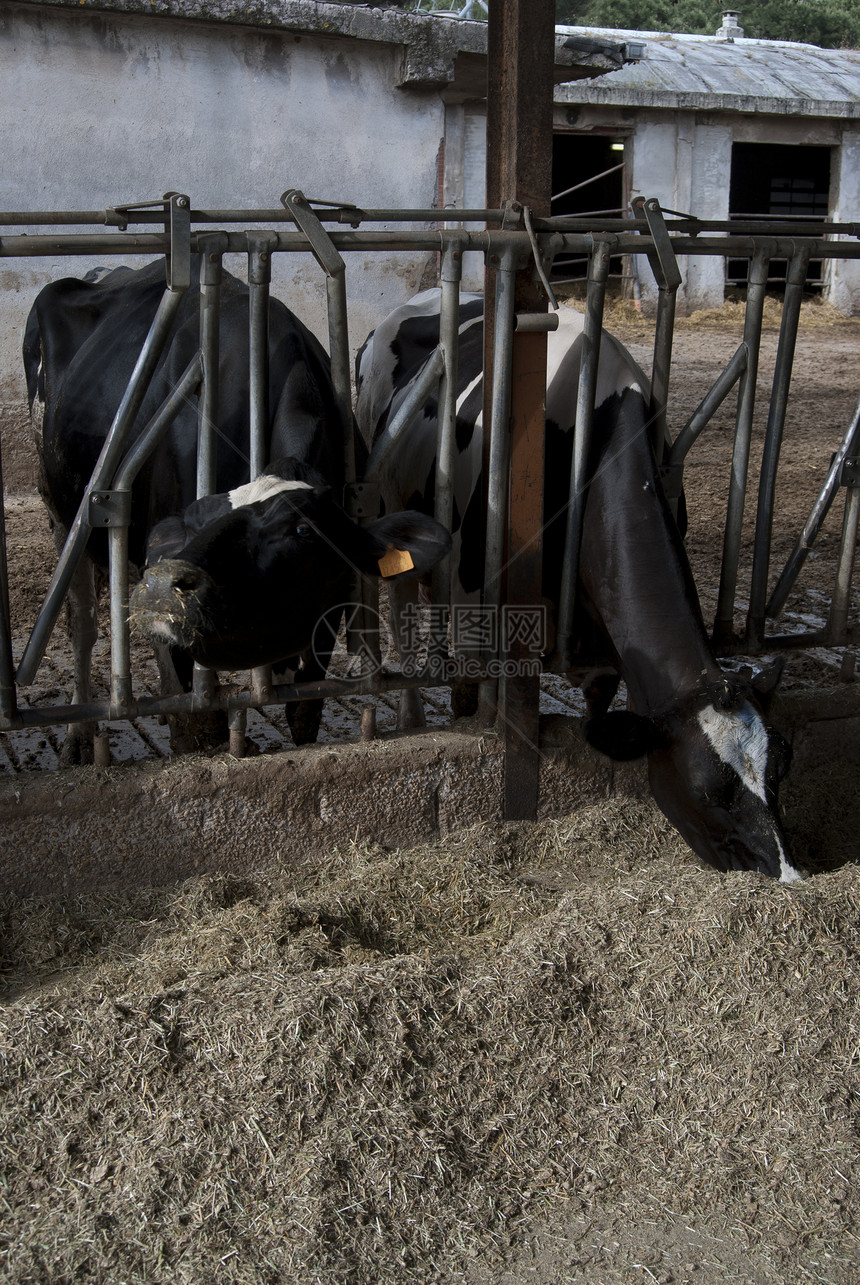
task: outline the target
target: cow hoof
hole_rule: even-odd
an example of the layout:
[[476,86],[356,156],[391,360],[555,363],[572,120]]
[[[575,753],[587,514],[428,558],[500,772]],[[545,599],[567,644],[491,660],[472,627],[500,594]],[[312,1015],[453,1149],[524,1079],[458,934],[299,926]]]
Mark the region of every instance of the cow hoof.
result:
[[460,683],[452,686],[451,693],[451,700],[452,714],[455,719],[472,717],[476,714],[478,706],[478,686],[474,683]]
[[93,765],[94,760],[94,729],[91,725],[79,724],[72,724],[67,730],[66,736],[59,753],[59,763],[61,767],[67,767]]
[[296,746],[315,743],[318,737],[323,708],[323,701],[303,701],[288,704],[285,709],[286,716],[293,740]]

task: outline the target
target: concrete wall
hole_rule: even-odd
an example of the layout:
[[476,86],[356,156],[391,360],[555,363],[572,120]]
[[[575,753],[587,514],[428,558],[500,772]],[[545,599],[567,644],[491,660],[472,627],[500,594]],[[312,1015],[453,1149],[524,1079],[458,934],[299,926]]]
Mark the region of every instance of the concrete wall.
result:
[[[435,202],[437,157],[444,127],[442,98],[437,88],[399,88],[401,51],[397,45],[238,26],[4,3],[0,8],[0,133],[5,143],[0,178],[0,210],[91,209],[157,197],[171,189],[189,193],[196,208],[274,207],[285,188],[298,187],[307,195],[377,207],[430,206]],[[86,270],[93,262],[57,256],[39,260],[0,259],[0,394],[23,396],[19,343],[31,301],[44,281]],[[388,255],[349,258],[350,326],[356,346],[381,317],[419,287],[428,256]],[[325,335],[325,292],[323,274],[310,257],[278,256],[274,289],[319,335]]]
[[[688,212],[704,219],[722,220],[728,217],[732,147],[734,143],[770,143],[823,146],[833,149],[830,214],[833,221],[856,221],[860,212],[860,122],[816,120],[800,116],[782,117],[687,109],[635,108],[613,105],[556,105],[555,127],[577,131],[614,130],[624,139],[630,196],[656,197],[665,208]],[[679,256],[679,264],[685,281],[678,294],[678,312],[721,306],[724,298],[724,260],[710,256]],[[825,268],[825,297],[847,315],[860,314],[860,260],[841,260]],[[646,257],[636,256],[645,310],[656,306],[657,287]],[[604,83],[611,88],[611,76]]]
[[[22,774],[0,782],[0,896],[66,897],[94,890],[105,892],[174,882],[201,872],[248,873],[318,861],[325,850],[367,838],[392,849],[430,840],[479,821],[501,821],[502,745],[494,736],[448,731],[381,739],[367,745],[314,746],[248,759],[188,757],[170,762]],[[857,838],[858,796],[855,789],[837,804],[860,764],[860,692],[855,684],[826,691],[790,692],[778,698],[770,715],[794,748],[793,766],[781,794],[790,841],[809,842],[806,815],[822,816],[822,801],[842,811],[833,831]],[[649,797],[644,763],[614,763],[585,745],[578,720],[555,716],[542,720],[538,820],[561,817],[610,797]]]

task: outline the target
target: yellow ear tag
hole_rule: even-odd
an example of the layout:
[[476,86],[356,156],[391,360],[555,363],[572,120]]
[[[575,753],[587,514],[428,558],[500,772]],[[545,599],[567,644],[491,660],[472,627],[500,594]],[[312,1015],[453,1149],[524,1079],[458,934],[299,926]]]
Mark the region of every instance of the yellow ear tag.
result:
[[400,574],[414,568],[414,563],[410,553],[404,550],[397,549],[393,546],[389,546],[384,554],[378,561],[379,571],[383,580],[391,579]]

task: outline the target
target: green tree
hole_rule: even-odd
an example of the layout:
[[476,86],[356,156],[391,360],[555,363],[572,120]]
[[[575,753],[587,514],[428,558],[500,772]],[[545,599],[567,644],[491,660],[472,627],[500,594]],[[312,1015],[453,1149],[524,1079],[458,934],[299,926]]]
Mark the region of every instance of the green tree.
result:
[[[801,41],[827,47],[860,47],[860,0],[746,0],[738,3],[739,22],[747,38]],[[613,28],[714,34],[720,25],[722,12],[730,6],[723,0],[556,0],[557,21],[578,24]]]

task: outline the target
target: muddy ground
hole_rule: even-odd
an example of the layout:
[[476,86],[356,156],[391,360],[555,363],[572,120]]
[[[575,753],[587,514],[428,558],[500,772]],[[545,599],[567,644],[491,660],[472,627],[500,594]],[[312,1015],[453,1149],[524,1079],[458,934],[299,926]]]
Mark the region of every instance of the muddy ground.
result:
[[[434,1281],[489,1285],[621,1285],[629,1282],[854,1285],[860,1272],[860,1227],[855,1192],[860,1170],[860,945],[856,826],[840,827],[859,770],[849,748],[789,793],[791,830],[817,836],[822,854],[815,877],[788,890],[759,877],[703,871],[650,802],[616,798],[540,826],[485,825],[409,851],[388,852],[370,843],[324,854],[298,873],[262,868],[256,877],[205,876],[163,889],[8,903],[1,908],[6,996],[0,1015],[0,1106],[4,1177],[0,1275],[15,1285],[68,1282],[392,1285]],[[857,402],[859,325],[807,304],[799,344],[774,541],[776,558],[790,549]],[[4,430],[13,613],[21,634],[35,611],[52,566],[46,529],[28,483],[29,456],[7,415]],[[707,613],[714,606],[731,442],[729,405],[693,450],[688,470],[689,548]],[[679,323],[670,423],[677,432],[741,337],[742,316],[729,310]],[[841,496],[786,614],[789,623],[824,623],[838,537]],[[837,680],[845,651],[788,653],[786,685],[820,688]],[[648,323],[621,310],[608,320],[648,369]],[[68,688],[67,664],[58,650],[31,699],[56,702]],[[777,332],[772,311],[763,346],[760,432]]]

